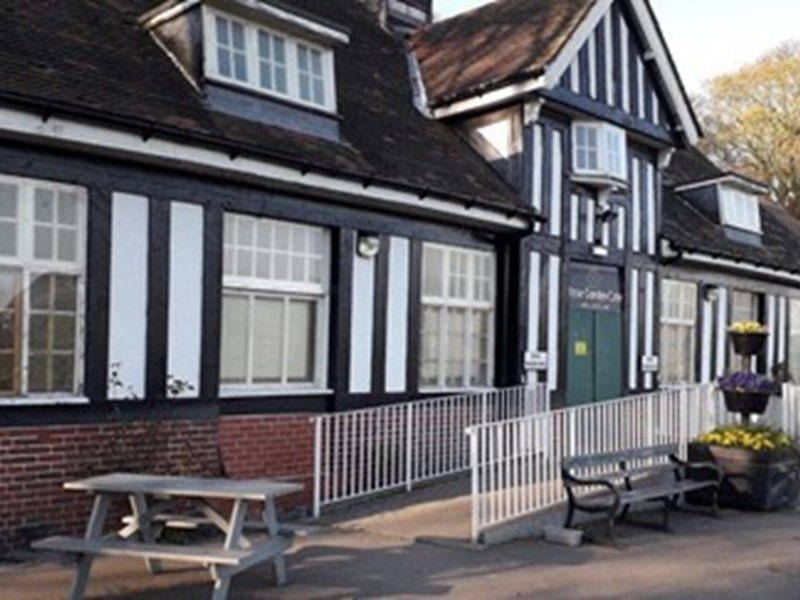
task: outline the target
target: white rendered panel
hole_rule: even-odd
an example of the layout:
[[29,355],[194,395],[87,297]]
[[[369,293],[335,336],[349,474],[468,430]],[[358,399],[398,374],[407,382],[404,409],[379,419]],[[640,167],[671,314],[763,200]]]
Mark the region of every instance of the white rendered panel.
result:
[[588,199],[586,205],[586,242],[593,243],[595,238],[595,223],[596,219],[595,215],[596,211],[596,202],[592,199]]
[[550,234],[556,236],[561,236],[562,221],[561,212],[562,212],[563,170],[563,157],[562,142],[563,136],[561,132],[555,131],[552,136],[551,156],[552,160],[550,182],[551,180],[550,209],[549,219],[550,225]]
[[701,355],[701,375],[700,379],[701,383],[709,383],[711,379],[711,365],[713,337],[712,306],[712,302],[707,300],[703,300],[702,305],[702,339],[700,351]]
[[204,210],[202,206],[179,202],[171,202],[170,229],[169,298],[168,327],[168,374],[187,382],[194,388],[184,393],[184,397],[197,397],[199,393],[201,354],[202,328]]
[[589,94],[591,98],[596,99],[597,95],[597,50],[596,37],[593,32],[588,39],[588,71]]
[[[645,309],[644,351],[647,356],[654,356],[655,352],[654,344],[655,324],[655,273],[648,271],[645,276]],[[654,382],[654,378],[653,373],[647,372],[644,378],[646,389],[652,389]]]
[[624,250],[626,246],[626,209],[623,207],[618,207],[617,210],[618,215],[616,220],[617,230],[617,249]]
[[374,314],[375,278],[376,258],[363,258],[354,253],[353,258],[352,300],[351,307],[350,366],[350,392],[355,393],[367,393],[371,391],[372,377]]
[[559,317],[560,287],[560,258],[555,256],[551,256],[548,261],[549,267],[548,280],[548,369],[547,374],[548,388],[552,391],[556,390],[558,385],[559,337],[559,330],[560,326]]
[[726,369],[727,351],[728,337],[727,333],[728,325],[728,289],[722,287],[718,289],[716,338],[717,342],[716,353],[716,371],[715,375],[718,377],[723,375]]
[[766,324],[768,328],[769,334],[767,341],[767,359],[766,368],[768,373],[775,363],[775,353],[777,333],[776,313],[776,297],[773,295],[767,295],[766,300]]
[[573,194],[570,197],[570,240],[577,241],[579,237],[579,225],[580,203],[580,196]]
[[657,175],[652,163],[648,162],[646,166],[646,174],[647,180],[646,185],[647,229],[647,253],[653,256],[656,252],[657,243],[656,210],[656,197],[657,189],[655,184]]
[[639,356],[639,270],[632,269],[629,289],[630,299],[629,325],[628,329],[629,335],[629,359],[628,363],[629,383],[629,387],[632,391],[638,388]]
[[540,350],[540,338],[541,280],[542,258],[538,252],[532,252],[530,255],[530,270],[528,286],[528,325],[527,350],[530,352],[536,352]]
[[631,106],[630,99],[630,76],[629,53],[629,31],[624,17],[621,13],[619,16],[620,22],[621,56],[621,70],[622,108],[625,112],[630,113]]
[[778,314],[777,353],[776,362],[781,363],[785,362],[787,358],[786,346],[788,325],[787,319],[788,309],[788,300],[785,296],[778,299]]
[[636,60],[637,80],[637,114],[639,118],[644,119],[646,116],[646,101],[644,96],[645,92],[645,86],[644,79],[645,75],[644,66],[641,57],[637,56]]
[[406,390],[407,369],[408,312],[409,308],[409,268],[410,244],[408,239],[394,237],[390,239],[388,280],[387,321],[385,378],[386,392],[402,392]]
[[148,286],[149,202],[147,197],[118,193],[113,193],[112,201],[109,318],[109,367],[116,365],[122,389],[115,390],[109,389],[109,396],[120,398],[132,397],[143,398],[145,390]]
[[[542,191],[543,157],[543,128],[539,125],[535,125],[533,131],[533,153],[532,186],[532,205],[537,211],[541,212],[542,208]],[[541,228],[541,224],[537,223],[534,226],[534,230],[538,232]]]
[[604,29],[605,63],[606,97],[606,101],[609,105],[614,106],[616,102],[615,100],[614,77],[613,71],[614,59],[613,43],[612,22],[610,12],[603,17],[602,25]]
[[577,54],[570,66],[570,90],[577,94],[580,93],[580,62]]
[[640,252],[642,245],[641,241],[642,235],[641,211],[642,203],[640,184],[640,161],[635,158],[631,161],[633,166],[631,177],[631,197],[632,209],[631,222],[632,248],[634,252]]

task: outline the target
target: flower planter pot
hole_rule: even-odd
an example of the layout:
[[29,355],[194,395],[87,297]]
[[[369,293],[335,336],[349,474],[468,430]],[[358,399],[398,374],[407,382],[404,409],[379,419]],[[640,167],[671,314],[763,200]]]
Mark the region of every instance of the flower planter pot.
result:
[[[688,457],[690,462],[715,462],[725,474],[719,493],[719,505],[725,507],[767,511],[779,509],[793,505],[797,500],[800,489],[800,454],[793,448],[760,452],[736,448],[729,448],[696,443],[690,443]],[[710,492],[703,490],[687,494],[687,501],[691,503],[708,504],[711,500]],[[701,470],[691,471],[687,475],[692,479],[703,479],[709,477],[709,472]]]
[[760,353],[764,346],[768,336],[766,333],[740,333],[730,332],[729,334],[736,354],[743,356],[752,356]]
[[727,410],[731,412],[746,414],[763,414],[767,407],[771,395],[771,391],[761,391],[743,392],[731,390],[723,390],[724,397]]

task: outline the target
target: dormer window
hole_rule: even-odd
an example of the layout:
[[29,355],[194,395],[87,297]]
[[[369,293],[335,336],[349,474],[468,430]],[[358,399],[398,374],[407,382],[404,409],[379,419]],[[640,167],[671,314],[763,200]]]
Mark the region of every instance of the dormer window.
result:
[[216,81],[246,88],[292,102],[332,112],[336,111],[333,50],[304,39],[209,8],[205,10],[205,36],[206,76]]
[[572,133],[573,149],[573,169],[576,180],[587,180],[591,182],[604,183],[625,182],[627,178],[627,149],[625,133],[622,129],[606,123],[583,121],[573,123]]
[[719,194],[720,204],[720,215],[722,224],[754,233],[761,234],[761,223],[758,198],[754,195],[736,188],[725,186],[720,186]]

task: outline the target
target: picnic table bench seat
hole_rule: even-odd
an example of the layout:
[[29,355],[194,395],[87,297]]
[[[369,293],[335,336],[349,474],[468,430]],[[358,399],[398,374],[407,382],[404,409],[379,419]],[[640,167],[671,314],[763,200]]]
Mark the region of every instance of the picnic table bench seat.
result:
[[[571,527],[576,511],[591,513],[605,513],[611,540],[616,545],[614,524],[617,519],[625,519],[632,505],[648,502],[661,502],[663,506],[663,528],[669,530],[670,511],[685,493],[701,489],[712,488],[712,513],[718,515],[717,500],[718,490],[723,477],[721,469],[714,463],[689,463],[679,458],[679,445],[670,444],[606,453],[587,454],[565,457],[561,464],[562,478],[568,497],[568,503],[565,527]],[[694,471],[711,471],[712,478],[700,481],[686,478],[689,467]]]

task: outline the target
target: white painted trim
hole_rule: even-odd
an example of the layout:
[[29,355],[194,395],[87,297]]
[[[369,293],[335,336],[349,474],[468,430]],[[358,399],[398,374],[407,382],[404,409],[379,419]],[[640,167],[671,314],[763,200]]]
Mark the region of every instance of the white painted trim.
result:
[[620,250],[624,250],[627,245],[626,233],[627,233],[626,221],[627,217],[627,211],[625,207],[619,206],[617,209],[617,248]]
[[785,362],[787,359],[787,338],[788,324],[787,320],[788,310],[788,297],[781,296],[778,300],[778,312],[777,351],[777,355],[776,362]]
[[647,179],[646,186],[646,190],[647,196],[646,200],[647,216],[647,252],[651,255],[655,255],[657,251],[657,235],[656,210],[658,205],[656,197],[658,190],[656,183],[656,171],[652,164],[648,161],[646,164],[645,175]]
[[296,388],[284,387],[264,387],[240,385],[220,385],[220,399],[231,398],[270,397],[294,397],[311,396],[330,395],[335,392],[329,389],[309,387]]
[[597,41],[595,32],[593,31],[590,35],[588,41],[588,71],[589,94],[592,99],[597,99],[598,95],[598,89],[597,80],[598,76],[597,69]]
[[[543,202],[543,175],[544,162],[543,127],[540,125],[535,125],[533,131],[533,152],[532,185],[532,204],[534,209],[541,213]],[[538,222],[534,227],[540,228],[541,226]]]
[[[111,241],[109,300],[109,370],[114,363],[119,363],[119,377],[125,388],[121,393],[131,392],[141,399],[145,394],[148,282],[149,212],[149,201],[147,197],[114,192],[112,198]],[[109,398],[113,391],[109,389]]]
[[769,193],[769,188],[750,181],[734,174],[725,174],[720,177],[702,180],[683,185],[677,186],[674,191],[679,193],[705,187],[712,185],[726,184],[731,184],[756,194],[763,195]]
[[519,230],[528,229],[528,221],[520,217],[507,218],[502,208],[491,210],[477,207],[469,209],[434,194],[421,201],[418,195],[381,184],[364,187],[362,182],[312,172],[302,173],[299,168],[283,166],[260,159],[242,157],[232,160],[226,152],[163,139],[156,136],[145,139],[141,135],[53,116],[44,124],[38,114],[0,107],[0,134],[38,142],[47,141],[61,147],[78,148],[120,158],[128,158],[163,166],[173,166],[215,176],[283,185],[310,193],[343,194],[374,210],[377,203],[394,209],[401,208],[455,217],[463,221],[491,224]]
[[142,21],[142,27],[146,29],[151,29],[180,15],[181,14],[202,3],[202,0],[185,0],[158,12],[150,14],[153,15]]
[[775,357],[777,326],[776,319],[777,315],[776,308],[776,299],[775,295],[768,294],[766,297],[766,325],[769,332],[769,336],[767,340],[767,347],[766,368],[768,374],[775,362]]
[[642,204],[640,180],[640,174],[641,172],[639,159],[633,157],[632,162],[631,185],[631,213],[632,227],[631,231],[632,241],[632,250],[635,252],[640,252],[642,248],[642,232],[641,213]]
[[585,241],[593,245],[595,239],[596,203],[593,199],[587,199],[586,206],[586,237]]
[[542,257],[540,253],[535,252],[530,252],[530,266],[528,286],[528,319],[527,348],[529,352],[537,352],[541,350],[540,339],[541,283]]
[[7,406],[12,406],[16,407],[25,406],[57,406],[82,405],[89,404],[90,400],[85,397],[79,397],[63,396],[65,397],[50,396],[44,397],[41,396],[37,397],[6,397],[0,398],[0,407]]
[[644,121],[646,118],[646,100],[644,96],[645,92],[645,84],[644,79],[645,75],[644,64],[640,56],[637,56],[636,60],[637,82],[637,116]]
[[[653,356],[655,353],[654,343],[655,311],[655,273],[651,271],[647,271],[645,275],[645,310],[644,351],[647,356]],[[654,384],[654,377],[652,372],[647,372],[644,377],[645,389],[652,389]]]
[[555,87],[584,44],[608,11],[612,4],[612,0],[596,0],[594,5],[580,24],[560,50],[558,55],[546,68],[546,84],[549,89]]
[[375,323],[374,305],[375,289],[376,258],[364,258],[354,253],[352,257],[353,265],[350,348],[350,381],[349,385],[351,393],[370,393],[372,384],[373,338]]
[[717,310],[716,345],[716,376],[719,377],[723,375],[726,369],[727,363],[727,349],[728,339],[727,335],[728,323],[728,288],[718,287]]
[[639,347],[638,343],[639,337],[639,271],[636,269],[632,269],[629,289],[630,299],[629,328],[628,327],[629,341],[628,372],[628,384],[630,389],[634,390],[638,388],[639,363]]
[[407,378],[407,358],[410,268],[410,242],[407,238],[391,237],[389,243],[388,292],[385,349],[385,392],[402,392],[406,390]]
[[463,100],[459,100],[434,108],[432,112],[435,119],[443,119],[471,112],[481,111],[506,102],[520,96],[546,87],[548,81],[542,76],[503,87],[484,93],[479,93]]
[[614,61],[612,21],[610,13],[608,11],[603,17],[605,55],[606,102],[610,106],[615,106],[616,102],[616,93],[613,69]]
[[581,90],[580,88],[581,72],[579,57],[577,54],[572,61],[569,68],[570,78],[570,90],[576,94],[580,94]]
[[579,238],[579,232],[580,196],[576,194],[570,194],[570,222],[569,239],[576,242]]
[[562,232],[563,172],[564,161],[563,152],[563,134],[559,131],[553,131],[551,143],[551,175],[550,179],[551,187],[550,199],[551,203],[549,216],[550,234],[554,236],[560,236]]
[[559,344],[559,329],[561,325],[559,318],[560,288],[561,272],[560,274],[561,260],[558,256],[549,256],[548,265],[548,335],[547,352],[548,358],[547,379],[549,391],[556,391],[558,384]]
[[630,62],[629,58],[630,42],[629,30],[623,13],[619,13],[619,19],[620,23],[621,67],[622,109],[627,113],[631,114],[630,81]]
[[701,309],[702,313],[702,335],[700,352],[701,358],[701,366],[700,383],[709,383],[711,380],[711,358],[713,329],[712,316],[712,302],[708,300],[703,300]]
[[800,284],[800,276],[776,269],[761,267],[745,262],[738,262],[733,260],[722,258],[716,258],[702,253],[684,252],[682,255],[682,259],[688,262],[712,266],[738,270],[745,274],[753,275],[759,277],[772,277],[796,285]]
[[170,231],[168,338],[168,361],[167,374],[189,382],[193,388],[181,397],[198,397],[199,393],[203,326],[202,309],[203,290],[204,210],[202,206],[179,202],[171,202]]

